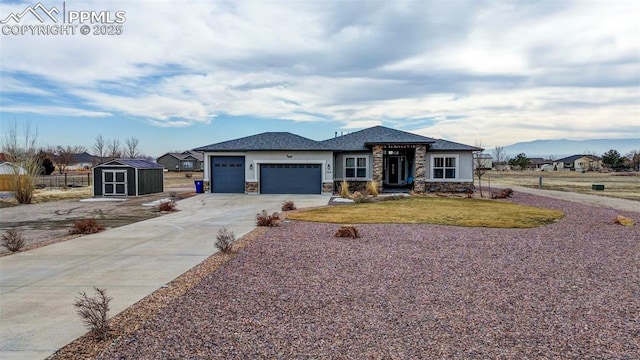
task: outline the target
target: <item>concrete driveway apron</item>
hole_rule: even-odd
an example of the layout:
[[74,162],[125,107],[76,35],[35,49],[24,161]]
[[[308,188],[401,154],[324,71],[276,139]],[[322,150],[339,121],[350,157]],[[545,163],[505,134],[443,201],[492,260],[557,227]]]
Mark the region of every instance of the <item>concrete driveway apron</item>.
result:
[[279,210],[283,200],[293,200],[298,208],[327,205],[330,196],[322,195],[279,195],[203,194],[177,202],[179,212],[24,252],[0,258],[0,359],[32,359],[45,358],[60,348],[87,332],[73,306],[74,299],[81,290],[93,294],[93,286],[106,288],[112,298],[110,316],[115,315],[151,293],[216,252],[213,244],[217,230],[222,227],[231,228],[238,238],[255,228],[255,214],[264,209],[270,212]]

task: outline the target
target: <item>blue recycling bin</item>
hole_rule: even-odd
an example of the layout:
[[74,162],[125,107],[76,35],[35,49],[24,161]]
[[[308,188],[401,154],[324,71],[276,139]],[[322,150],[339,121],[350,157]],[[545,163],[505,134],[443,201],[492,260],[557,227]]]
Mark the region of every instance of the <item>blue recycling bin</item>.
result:
[[196,180],[194,181],[196,192],[197,193],[204,193],[203,185],[203,181],[201,180]]

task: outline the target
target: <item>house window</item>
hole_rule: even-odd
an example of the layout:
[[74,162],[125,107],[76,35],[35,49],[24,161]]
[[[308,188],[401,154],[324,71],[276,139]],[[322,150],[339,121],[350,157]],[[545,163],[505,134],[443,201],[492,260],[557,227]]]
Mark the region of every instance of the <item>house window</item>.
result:
[[432,179],[457,179],[457,157],[451,156],[450,157],[444,156],[432,156]]
[[193,168],[193,162],[191,161],[184,161],[183,164],[183,168],[189,169]]
[[358,157],[352,156],[354,157],[345,157],[345,178],[367,178],[367,157]]

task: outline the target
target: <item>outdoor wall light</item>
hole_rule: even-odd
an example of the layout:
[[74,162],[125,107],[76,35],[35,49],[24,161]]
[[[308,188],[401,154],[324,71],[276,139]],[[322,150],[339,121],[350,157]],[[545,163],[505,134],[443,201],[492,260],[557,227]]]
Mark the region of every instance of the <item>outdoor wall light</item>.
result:
[[331,165],[329,164],[327,164],[327,171],[331,171]]
[[250,170],[253,170],[253,164],[249,164],[251,165],[249,166]]

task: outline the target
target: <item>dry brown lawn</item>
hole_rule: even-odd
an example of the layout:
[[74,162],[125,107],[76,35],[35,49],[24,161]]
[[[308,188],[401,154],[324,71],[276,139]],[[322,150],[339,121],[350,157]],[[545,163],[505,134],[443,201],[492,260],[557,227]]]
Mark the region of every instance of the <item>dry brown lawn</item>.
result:
[[[588,172],[584,173],[569,171],[553,171],[549,172],[535,171],[525,171],[503,172],[490,171],[485,174],[482,179],[483,189],[486,189],[489,184],[504,186],[520,186],[534,188],[538,188],[539,184],[539,178],[542,177],[543,189],[589,194],[617,198],[640,201],[640,173],[604,173]],[[592,184],[601,184],[605,185],[605,189],[601,191],[592,190]]]

